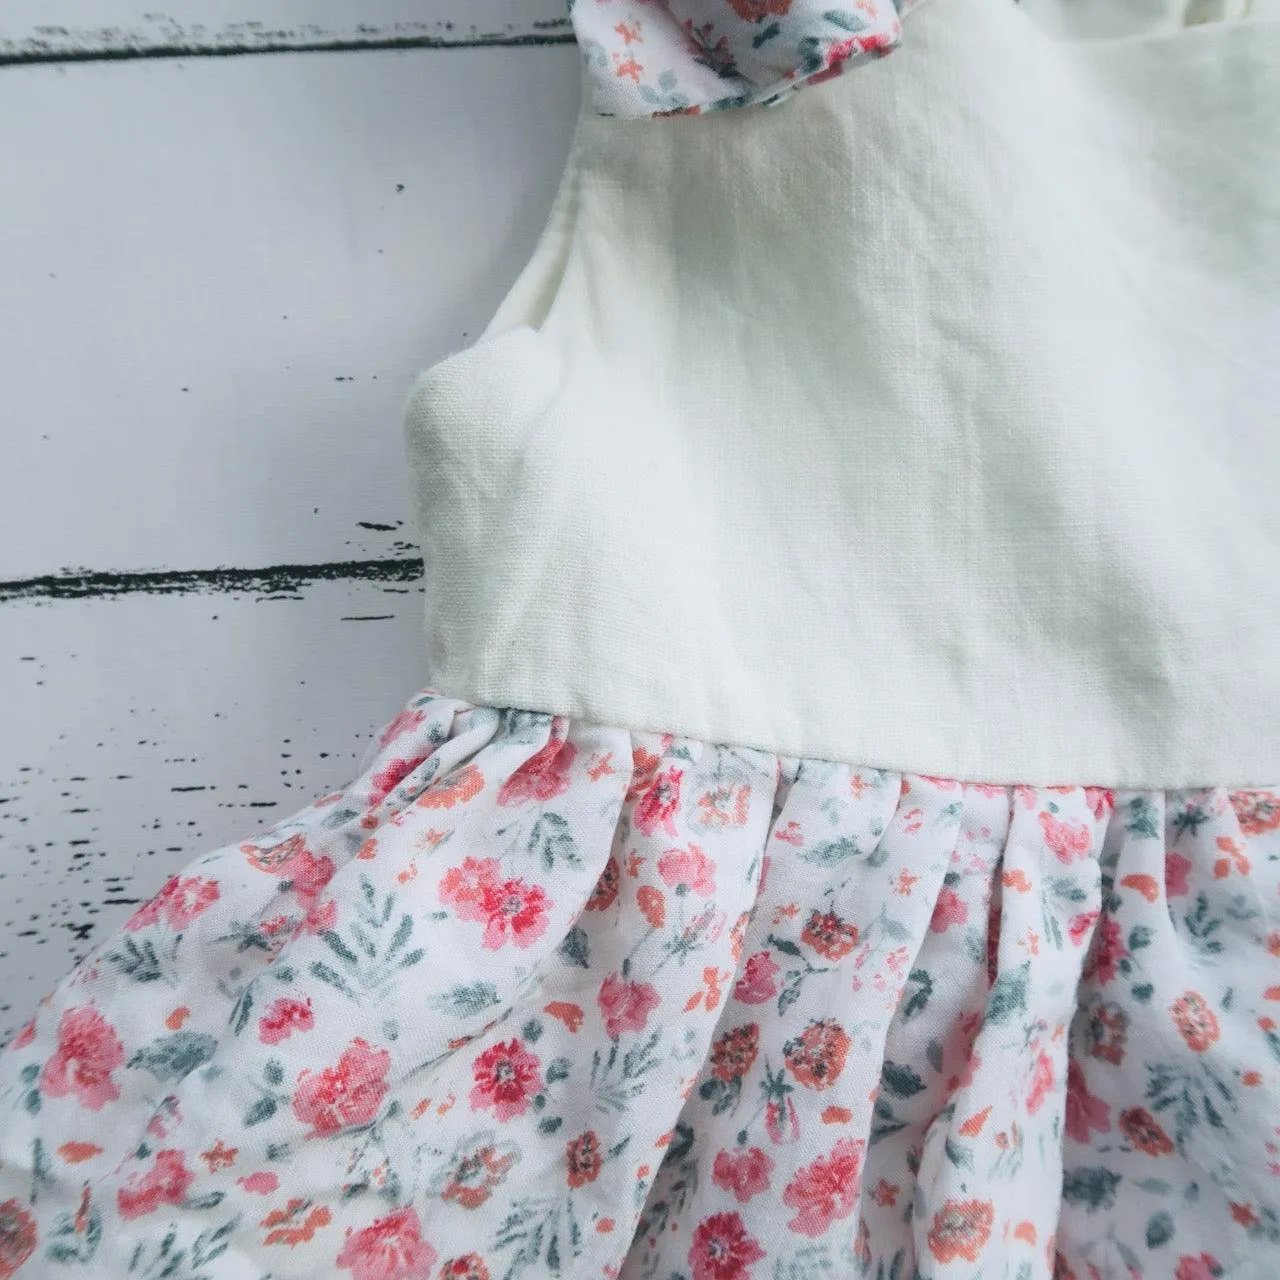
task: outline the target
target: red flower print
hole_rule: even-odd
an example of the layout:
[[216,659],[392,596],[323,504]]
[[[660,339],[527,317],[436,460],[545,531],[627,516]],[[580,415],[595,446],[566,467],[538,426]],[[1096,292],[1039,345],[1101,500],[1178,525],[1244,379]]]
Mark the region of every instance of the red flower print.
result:
[[1041,1049],[1038,1055],[1032,1073],[1027,1098],[1026,1107],[1028,1114],[1034,1115],[1040,1110],[1055,1082],[1055,1074],[1052,1060],[1048,1053]]
[[991,1201],[975,1200],[947,1200],[934,1217],[927,1239],[930,1250],[938,1261],[946,1263],[961,1259],[971,1263],[975,1263],[990,1237],[994,1220],[994,1210]]
[[1196,992],[1188,991],[1170,1006],[1170,1012],[1180,1035],[1193,1052],[1204,1052],[1219,1039],[1221,1032],[1219,1020],[1204,998]]
[[733,994],[735,999],[745,1004],[759,1004],[771,1000],[778,992],[776,977],[779,968],[767,951],[760,951],[748,957],[744,965],[743,975],[735,985]]
[[482,1142],[478,1147],[456,1153],[451,1167],[446,1171],[440,1193],[443,1199],[467,1210],[479,1208],[491,1197],[494,1188],[502,1184],[518,1157],[512,1150],[501,1150],[491,1142]]
[[815,1090],[825,1090],[838,1080],[844,1068],[851,1041],[843,1028],[833,1018],[811,1022],[800,1036],[786,1042],[784,1046],[785,1065],[799,1083]]
[[616,857],[610,856],[592,892],[585,905],[587,911],[602,911],[611,907],[618,897],[620,881],[620,867]]
[[379,749],[385,749],[393,740],[421,724],[426,717],[426,713],[419,709],[404,709],[384,728],[379,739]]
[[1068,865],[1087,857],[1092,847],[1093,836],[1088,827],[1082,823],[1065,822],[1045,810],[1038,814],[1044,841],[1060,862]]
[[1127,1044],[1128,1016],[1118,1004],[1108,1002],[1096,1006],[1090,1017],[1088,1031],[1091,1055],[1117,1066],[1122,1065]]
[[39,1238],[33,1217],[14,1199],[10,1199],[0,1204],[0,1280],[10,1280],[34,1253]]
[[709,1058],[710,1072],[713,1077],[729,1083],[742,1079],[750,1069],[758,1056],[759,1042],[759,1028],[754,1022],[728,1030],[711,1045]]
[[1230,796],[1231,804],[1243,832],[1248,835],[1261,835],[1280,826],[1280,796],[1264,790],[1237,791]]
[[533,801],[543,803],[565,792],[570,784],[570,770],[578,753],[576,747],[562,738],[553,729],[553,736],[540,750],[521,765],[503,784],[498,793],[498,803],[506,807]]
[[451,809],[474,798],[484,788],[484,777],[474,765],[468,764],[455,774],[439,779],[427,787],[416,802],[417,807],[431,809]]
[[219,897],[218,881],[192,877],[181,878],[175,876],[168,880],[158,894],[136,911],[124,926],[127,930],[136,931],[165,919],[174,931],[184,930]]
[[1153,1156],[1160,1156],[1172,1153],[1175,1149],[1174,1143],[1149,1111],[1144,1108],[1136,1107],[1120,1111],[1118,1118],[1118,1127],[1136,1149]]
[[715,890],[714,870],[716,864],[697,846],[691,844],[687,850],[671,849],[658,859],[657,868],[662,879],[679,894],[692,893],[705,897],[713,894]]
[[759,1244],[747,1231],[740,1215],[736,1212],[715,1214],[705,1219],[694,1231],[688,1257],[692,1280],[751,1280],[751,1266],[767,1256]]
[[1076,1059],[1070,1059],[1068,1066],[1065,1126],[1068,1135],[1078,1142],[1088,1145],[1093,1130],[1103,1133],[1111,1132],[1110,1106],[1105,1101],[1090,1094],[1087,1089],[1083,1070]]
[[775,1162],[757,1146],[744,1149],[740,1148],[733,1152],[722,1150],[715,1157],[712,1174],[714,1183],[727,1191],[731,1191],[740,1203],[746,1203],[754,1196],[768,1190]]
[[420,1218],[414,1208],[406,1206],[376,1220],[368,1226],[350,1234],[336,1260],[337,1267],[353,1272],[353,1280],[432,1280],[432,1270],[437,1258],[437,1252],[422,1239]]
[[783,1191],[783,1204],[797,1212],[787,1224],[792,1231],[815,1237],[824,1233],[835,1220],[848,1217],[857,1206],[860,1192],[862,1158],[865,1148],[865,1141],[846,1138],[838,1141],[829,1156],[820,1157],[799,1170]]
[[665,897],[662,890],[653,885],[645,884],[638,888],[636,896],[637,905],[641,912],[653,929],[661,928],[665,920]]
[[308,1137],[328,1136],[348,1127],[366,1124],[374,1118],[388,1090],[386,1079],[390,1066],[390,1054],[384,1049],[373,1049],[363,1038],[355,1038],[341,1054],[336,1065],[316,1072],[306,1068],[299,1074],[292,1105],[294,1113],[299,1120],[311,1126]]
[[440,1273],[440,1280],[490,1280],[490,1271],[482,1258],[474,1252],[446,1261]]
[[143,1173],[131,1175],[124,1186],[117,1191],[117,1207],[121,1217],[129,1221],[153,1212],[162,1205],[182,1205],[195,1176],[185,1168],[183,1151],[168,1149],[157,1152],[153,1165]]
[[496,1043],[478,1056],[472,1067],[475,1084],[468,1098],[473,1110],[493,1109],[499,1121],[505,1122],[524,1113],[542,1086],[539,1058],[525,1049],[518,1039]]
[[606,1033],[616,1040],[624,1031],[641,1032],[646,1028],[649,1015],[661,1004],[658,992],[650,984],[626,980],[617,974],[611,974],[602,983],[598,996],[598,1003],[605,1022]]
[[944,887],[939,894],[930,923],[930,930],[936,933],[942,933],[953,924],[965,924],[968,919],[968,908],[962,899],[950,887]]
[[442,903],[454,906],[459,919],[485,924],[481,945],[491,950],[499,950],[509,939],[516,947],[527,948],[544,934],[549,922],[550,899],[540,886],[528,884],[521,878],[501,879],[501,863],[495,858],[477,859],[468,856],[460,867],[450,868],[440,880],[439,895]]
[[427,760],[427,756],[423,755],[410,759],[393,758],[383,770],[373,774],[370,779],[370,789],[367,803],[370,808],[376,807],[410,774]]
[[1221,1264],[1215,1257],[1207,1253],[1196,1255],[1184,1255],[1179,1259],[1174,1275],[1174,1280],[1217,1280],[1223,1273]]
[[777,1099],[771,1099],[767,1102],[765,1117],[766,1131],[771,1141],[776,1145],[788,1144],[798,1140],[800,1133],[798,1113],[790,1096]]
[[1099,984],[1104,985],[1114,980],[1118,972],[1119,962],[1130,954],[1124,944],[1122,929],[1116,920],[1104,916],[1095,929],[1092,949],[1084,967],[1084,977],[1096,977]]
[[1091,937],[1093,928],[1101,913],[1097,909],[1077,914],[1068,923],[1068,933],[1072,943],[1078,946]]
[[262,1043],[272,1045],[277,1044],[288,1038],[295,1031],[307,1031],[313,1029],[314,1021],[310,996],[304,1000],[282,997],[272,1003],[259,1021],[259,1038]]
[[15,1050],[26,1047],[34,1041],[36,1028],[36,1017],[34,1016],[25,1023],[11,1043],[9,1047]]
[[1192,860],[1179,853],[1170,851],[1165,856],[1165,873],[1166,893],[1168,897],[1186,896],[1189,892],[1188,875],[1193,866]]
[[659,827],[669,836],[676,837],[674,816],[678,808],[683,771],[672,766],[657,775],[638,800],[634,812],[634,825],[646,835],[652,836]]
[[858,928],[832,911],[820,912],[814,909],[801,933],[801,941],[825,958],[834,961],[846,956],[857,946],[860,936]]
[[729,0],[730,5],[740,18],[745,21],[755,23],[770,15],[784,16],[790,11],[792,0]]
[[96,1112],[119,1097],[119,1089],[111,1074],[125,1062],[124,1046],[115,1031],[102,1015],[90,1005],[65,1010],[60,1019],[56,1049],[43,1068],[39,1084],[45,1094],[56,1097],[73,1095],[81,1106]]
[[593,1131],[588,1130],[568,1143],[566,1149],[567,1182],[570,1188],[577,1188],[594,1181],[598,1176],[603,1165],[603,1159],[598,1138]]
[[283,881],[289,882],[303,912],[309,911],[334,874],[336,866],[328,856],[317,856],[304,847],[274,869]]

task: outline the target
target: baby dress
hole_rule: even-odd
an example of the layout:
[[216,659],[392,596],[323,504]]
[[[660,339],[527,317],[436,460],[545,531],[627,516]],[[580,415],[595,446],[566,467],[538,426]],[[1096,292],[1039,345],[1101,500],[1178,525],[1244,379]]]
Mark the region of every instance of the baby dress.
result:
[[480,341],[425,372],[408,406],[408,447],[424,557],[429,681],[380,734],[356,780],[267,831],[192,863],[62,981],[0,1060],[0,1275],[155,1280],[823,1280],[1270,1280],[1280,1274],[1280,785],[1280,634],[1280,27],[1273,10],[1072,0],[927,0],[900,17],[882,2],[576,0],[589,89],[568,165],[539,247]]

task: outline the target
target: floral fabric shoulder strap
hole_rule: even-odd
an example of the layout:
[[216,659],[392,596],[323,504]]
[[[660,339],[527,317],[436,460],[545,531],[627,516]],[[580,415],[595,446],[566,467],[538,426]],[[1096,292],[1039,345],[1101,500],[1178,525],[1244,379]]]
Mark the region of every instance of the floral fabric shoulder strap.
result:
[[595,110],[600,114],[625,117],[696,113],[777,101],[793,89],[838,75],[848,65],[892,51],[901,40],[900,14],[916,0],[786,0],[570,0],[570,13],[591,79]]

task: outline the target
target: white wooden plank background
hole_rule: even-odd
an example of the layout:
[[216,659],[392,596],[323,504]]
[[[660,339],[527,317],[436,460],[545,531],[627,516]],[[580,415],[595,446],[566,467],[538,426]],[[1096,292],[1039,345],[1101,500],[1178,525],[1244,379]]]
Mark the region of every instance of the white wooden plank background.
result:
[[[563,42],[246,56],[51,61],[0,66],[0,388],[0,528],[0,1043],[15,1031],[50,984],[176,869],[205,850],[246,835],[346,780],[375,728],[421,683],[418,570],[402,461],[401,406],[416,371],[466,342],[484,323],[533,247],[567,151],[579,93],[576,49]],[[21,0],[0,21],[7,39],[54,17],[79,31],[143,21],[115,0],[38,5]],[[297,2],[256,9],[264,24],[309,21],[338,31],[339,4]],[[174,20],[228,31],[242,16],[224,0],[185,0]],[[483,0],[466,20],[513,28],[530,17],[521,0]],[[447,5],[423,0],[417,18],[445,22]],[[410,7],[383,5],[379,18],[409,21]]]

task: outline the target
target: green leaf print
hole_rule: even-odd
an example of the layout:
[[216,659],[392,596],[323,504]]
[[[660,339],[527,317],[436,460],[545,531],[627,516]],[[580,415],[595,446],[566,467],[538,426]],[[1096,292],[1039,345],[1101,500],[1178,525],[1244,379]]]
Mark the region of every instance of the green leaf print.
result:
[[274,1116],[278,1107],[276,1097],[269,1095],[265,1095],[257,1100],[249,1109],[244,1116],[243,1125],[249,1127],[262,1123]]
[[1018,967],[999,974],[989,996],[984,1021],[993,1024],[1003,1024],[1026,1011],[1030,962],[1026,961]]
[[471,1017],[499,1004],[499,997],[496,987],[492,982],[477,981],[470,984],[458,984],[431,1000],[432,1008],[448,1011],[459,1017]]
[[914,969],[909,975],[907,987],[901,1007],[903,1019],[909,1019],[920,1014],[926,1009],[933,991],[933,982],[928,972],[923,969]]
[[823,13],[823,18],[828,22],[848,32],[857,33],[865,29],[866,24],[855,12],[844,10],[828,10]]
[[1167,1243],[1173,1236],[1175,1232],[1172,1215],[1165,1210],[1152,1216],[1146,1226],[1146,1241],[1148,1248],[1155,1249]]
[[147,1069],[158,1081],[165,1083],[179,1081],[194,1069],[205,1064],[212,1058],[217,1046],[217,1040],[211,1035],[188,1032],[178,1032],[161,1038],[136,1052],[127,1062],[127,1067]]
[[1131,799],[1127,804],[1128,814],[1125,824],[1126,831],[1132,835],[1155,839],[1159,834],[1159,814],[1154,804],[1146,798],[1138,796]]
[[557,951],[568,964],[585,969],[589,967],[589,951],[588,938],[585,930],[578,926],[574,926],[567,933]]
[[833,867],[860,855],[861,851],[853,838],[846,836],[834,840],[822,842],[800,850],[800,857],[805,861],[822,867]]
[[123,950],[106,953],[104,958],[132,980],[143,983],[157,981],[162,977],[160,962],[151,941],[145,938],[141,944],[131,937],[125,940]]
[[773,1280],[820,1280],[824,1277],[839,1275],[829,1247],[824,1245],[808,1245],[802,1247],[787,1258],[778,1260],[774,1265]]
[[102,1231],[101,1214],[96,1204],[90,1203],[81,1225],[77,1225],[78,1212],[61,1212],[55,1220],[45,1253],[46,1258],[50,1261],[65,1265],[71,1263],[87,1264],[93,1260],[101,1241]]
[[558,814],[543,812],[536,821],[530,834],[527,847],[530,854],[539,856],[545,869],[552,870],[560,859],[574,867],[582,866],[581,858],[567,821]]
[[922,1091],[925,1087],[920,1076],[910,1067],[886,1060],[883,1066],[881,1075],[882,1085],[889,1094],[902,1098],[908,1098]]
[[1103,1167],[1073,1169],[1066,1173],[1063,1180],[1063,1199],[1069,1203],[1083,1204],[1091,1210],[1114,1207],[1116,1190],[1122,1180],[1121,1175]]

